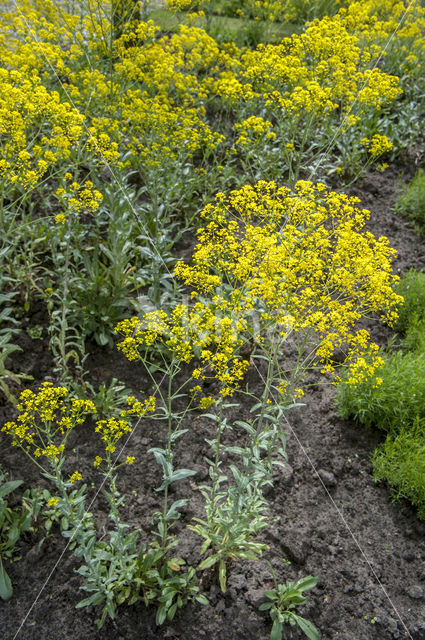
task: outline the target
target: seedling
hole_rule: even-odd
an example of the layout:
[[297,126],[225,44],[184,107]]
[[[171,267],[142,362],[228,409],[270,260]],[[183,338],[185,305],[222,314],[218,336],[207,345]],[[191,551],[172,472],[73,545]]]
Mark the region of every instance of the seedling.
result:
[[270,636],[270,640],[282,640],[284,637],[284,625],[288,624],[293,627],[298,626],[310,640],[320,640],[320,635],[317,629],[311,622],[297,614],[294,610],[299,606],[305,604],[306,599],[303,595],[303,591],[313,588],[317,583],[318,579],[310,575],[300,579],[296,582],[287,581],[284,585],[278,583],[274,572],[270,563],[268,563],[270,567],[274,582],[275,588],[266,592],[265,594],[269,601],[260,605],[259,609],[263,611],[268,611],[273,622]]

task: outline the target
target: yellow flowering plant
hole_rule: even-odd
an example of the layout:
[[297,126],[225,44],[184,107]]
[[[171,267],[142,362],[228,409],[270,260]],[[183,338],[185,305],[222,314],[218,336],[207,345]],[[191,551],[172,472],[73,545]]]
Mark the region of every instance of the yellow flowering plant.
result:
[[[201,570],[218,565],[221,588],[226,589],[226,563],[237,558],[255,559],[265,546],[253,539],[266,524],[263,487],[271,482],[272,468],[285,458],[285,442],[280,426],[283,412],[304,393],[300,383],[309,368],[318,367],[322,374],[334,374],[341,361],[350,367],[352,386],[372,376],[382,360],[367,331],[358,326],[362,318],[377,313],[390,324],[396,319],[400,297],[391,289],[398,278],[391,273],[391,261],[395,254],[384,237],[377,239],[363,228],[370,212],[356,207],[358,200],[329,190],[321,183],[298,181],[293,189],[262,181],[253,186],[248,185],[226,196],[222,193],[200,213],[205,225],[198,232],[199,241],[191,265],[178,262],[174,274],[192,289],[192,306],[179,305],[169,313],[156,311],[122,322],[116,329],[125,337],[117,346],[131,360],[144,356],[159,342],[161,357],[196,363],[191,377],[202,382],[212,374],[221,385],[216,413],[204,414],[217,424],[216,438],[209,442],[214,454],[209,462],[211,483],[201,488],[206,503],[206,517],[190,527],[204,538],[201,554],[212,548],[213,552],[200,563]],[[263,382],[263,394],[255,400],[252,419],[229,425],[225,413],[232,405],[223,400],[240,386],[247,367],[258,360]],[[242,470],[231,466],[233,480],[225,490],[222,485],[228,478],[221,469],[223,455],[230,452],[240,457]],[[247,445],[229,448],[222,439],[225,429],[238,428],[247,435]],[[242,355],[246,341],[250,344],[250,362]],[[281,355],[293,350],[289,366]],[[252,397],[248,387],[238,391]],[[261,364],[265,361],[267,365],[263,374]]]
[[[98,538],[94,516],[86,507],[86,483],[75,489],[73,485],[83,480],[81,473],[76,469],[66,480],[63,473],[66,456],[66,443],[71,432],[84,422],[87,415],[97,413],[92,401],[69,397],[68,389],[46,382],[35,392],[29,389],[21,393],[17,419],[6,423],[1,430],[12,438],[12,446],[18,446],[56,487],[57,495],[52,497],[46,489],[42,495],[48,506],[44,511],[47,532],[51,529],[53,523],[59,523],[62,535],[69,539],[69,546],[84,562],[77,571],[83,578],[82,589],[92,594],[78,603],[77,608],[92,605],[103,605],[102,614],[97,622],[100,629],[108,616],[114,619],[117,606],[126,601],[132,603],[141,599],[148,605],[154,601],[158,603],[157,623],[161,624],[166,618],[172,619],[179,607],[192,598],[205,605],[207,599],[199,593],[194,569],[190,567],[183,571],[184,559],[170,557],[169,550],[174,544],[167,535],[165,548],[154,539],[149,545],[139,541],[141,530],[128,531],[129,525],[123,522],[120,513],[125,499],[118,488],[116,471],[123,465],[133,464],[136,457],[127,455],[121,463],[116,452],[119,441],[131,432],[130,420],[136,418],[139,422],[145,415],[155,411],[155,397],[149,397],[142,401],[132,397],[127,398],[127,408],[122,410],[119,416],[97,421],[95,429],[104,444],[104,454],[95,458],[94,465],[103,475],[109,486],[103,493],[109,505],[109,518],[112,524],[107,540]],[[185,501],[176,501],[166,513],[168,520],[178,517],[177,510]],[[167,594],[167,601],[161,600],[165,589]],[[182,470],[177,470],[174,477],[182,474]]]
[[[304,392],[298,385],[309,367],[318,366],[324,374],[332,373],[341,359],[351,366],[353,385],[370,376],[381,363],[376,346],[369,343],[369,334],[357,326],[362,317],[380,311],[383,319],[393,322],[400,299],[391,289],[396,279],[391,272],[391,261],[394,254],[385,238],[377,239],[363,230],[369,212],[356,208],[357,200],[327,190],[324,185],[298,181],[293,190],[263,181],[252,187],[248,185],[227,197],[220,192],[201,214],[204,221],[191,266],[179,262],[174,274],[192,288],[192,305],[178,305],[169,313],[156,311],[119,323],[117,330],[124,338],[117,346],[131,360],[142,358],[148,371],[152,349],[156,346],[163,362],[168,358],[194,364],[192,379],[203,384],[212,375],[219,383],[220,391],[215,413],[204,414],[216,423],[216,438],[209,441],[213,454],[209,461],[211,484],[201,486],[207,516],[189,527],[205,539],[200,554],[213,550],[198,566],[202,570],[217,565],[222,591],[226,589],[227,562],[237,559],[255,559],[265,547],[254,538],[267,524],[264,487],[271,482],[273,467],[285,460],[285,441],[280,425],[283,413]],[[253,396],[240,385],[249,362],[242,354],[247,339],[251,345],[251,363],[267,362],[262,396],[254,399],[252,419],[229,424],[225,414],[232,406],[224,398],[237,392]],[[245,433],[246,445],[229,447],[223,439],[224,432],[234,427]],[[232,481],[222,470],[222,459],[230,453],[240,457],[241,467],[231,466]],[[289,368],[281,356],[286,343],[294,350],[294,357]],[[371,360],[365,361],[363,352],[371,353]],[[161,372],[173,378],[166,366]],[[196,392],[203,388],[197,383]]]
[[69,397],[68,389],[63,386],[54,386],[49,382],[45,382],[38,388],[37,393],[28,388],[21,393],[17,408],[20,413],[15,421],[6,422],[2,429],[11,439],[11,444],[20,448],[55,486],[60,495],[49,502],[50,511],[46,513],[50,522],[59,521],[63,532],[72,531],[81,526],[84,531],[92,526],[90,517],[84,509],[85,494],[87,485],[83,484],[77,489],[72,488],[73,484],[82,480],[81,474],[77,469],[66,480],[62,471],[66,459],[65,450],[67,441],[73,430],[85,422],[86,416],[97,412],[92,401]]
[[[279,44],[261,45],[254,51],[241,51],[238,61],[232,68],[233,75],[231,87],[229,74],[222,75],[223,82],[217,82],[218,95],[244,96],[245,112],[261,111],[273,125],[274,138],[267,141],[265,136],[262,154],[270,157],[264,177],[277,177],[277,171],[287,171],[291,185],[297,180],[303,166],[315,167],[318,161],[323,162],[322,156],[332,154],[331,162],[321,169],[332,172],[340,164],[348,171],[349,162],[346,156],[354,153],[363,132],[378,133],[385,114],[401,93],[399,78],[370,67],[377,54],[374,50],[362,50],[357,33],[352,33],[338,14],[332,18],[326,17],[308,24],[304,33],[285,38]],[[363,157],[356,162],[355,170],[361,170]],[[264,158],[258,157],[257,162],[265,164]],[[249,160],[257,167],[254,156]]]
[[[205,295],[212,295],[216,307],[233,313],[243,328],[248,329],[247,316],[257,314],[259,338],[271,325],[285,340],[289,333],[295,334],[308,353],[301,368],[319,364],[323,373],[334,371],[333,356],[342,349],[346,362],[354,363],[365,349],[376,349],[369,342],[369,333],[357,327],[360,318],[381,311],[381,318],[390,323],[394,321],[400,298],[391,288],[398,278],[391,273],[391,262],[395,254],[385,237],[376,238],[363,229],[370,212],[356,207],[358,199],[327,190],[324,184],[298,181],[293,190],[260,180],[255,186],[248,185],[226,196],[217,194],[215,202],[205,207],[201,215],[206,225],[198,231],[199,241],[190,266],[180,262],[175,269],[176,276]],[[318,345],[312,351],[309,344],[314,334]]]
[[[71,398],[69,403],[66,402],[68,391],[65,387],[55,387],[49,382],[44,382],[35,394],[30,388],[21,393],[17,409],[21,412],[15,422],[7,422],[1,429],[12,437],[12,446],[18,446],[25,452],[44,473],[48,474],[51,467],[56,474],[59,482],[61,469],[64,461],[63,454],[67,440],[72,430],[85,421],[85,416],[97,412],[94,405],[91,401]],[[47,462],[48,466],[44,466]]]
[[[163,473],[163,479],[160,488],[164,495],[162,511],[155,514],[158,524],[160,547],[164,549],[170,544],[170,529],[172,524],[180,515],[180,509],[188,503],[187,499],[179,500],[169,505],[169,487],[171,483],[182,480],[195,474],[194,470],[174,468],[174,443],[188,431],[183,426],[188,413],[211,404],[214,400],[205,396],[200,398],[198,406],[195,401],[202,388],[199,384],[190,385],[200,377],[219,380],[221,388],[221,398],[232,394],[235,387],[242,378],[247,364],[238,357],[236,351],[239,344],[237,333],[228,320],[215,314],[212,308],[200,303],[191,308],[187,305],[179,304],[168,314],[164,311],[154,311],[122,321],[115,329],[124,338],[117,346],[130,361],[139,360],[150,378],[161,403],[161,413],[158,418],[166,421],[167,433],[165,445],[151,450]],[[178,382],[184,366],[190,363],[198,363],[198,359],[202,362],[201,369],[196,365],[191,376],[182,383]],[[183,408],[178,409],[182,396],[186,396],[187,401]],[[166,392],[160,383],[165,379],[167,383]]]

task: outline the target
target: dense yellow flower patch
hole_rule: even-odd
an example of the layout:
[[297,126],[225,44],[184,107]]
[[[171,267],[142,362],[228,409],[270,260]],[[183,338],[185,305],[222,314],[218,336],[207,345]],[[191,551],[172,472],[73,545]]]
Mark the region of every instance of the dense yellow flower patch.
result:
[[86,415],[96,413],[96,409],[92,401],[73,398],[67,404],[65,400],[69,394],[67,388],[60,386],[55,388],[50,382],[44,382],[36,393],[29,389],[22,392],[17,407],[20,412],[16,422],[7,422],[1,429],[12,437],[12,445],[24,447],[29,454],[37,458],[44,457],[53,463],[57,463],[65,447],[64,443],[70,431],[84,422]]
[[[304,33],[283,39],[280,44],[261,46],[252,51],[234,46],[221,46],[201,28],[182,24],[173,36],[161,36],[153,21],[124,22],[122,32],[115,40],[110,37],[115,6],[86,1],[79,12],[69,12],[50,1],[22,0],[0,22],[0,54],[7,63],[0,78],[0,110],[10,139],[5,141],[0,169],[2,177],[25,186],[35,186],[53,164],[70,158],[77,147],[85,144],[109,163],[117,161],[120,151],[122,167],[134,167],[143,173],[176,164],[180,166],[194,158],[207,158],[227,147],[229,163],[235,162],[235,138],[238,157],[242,160],[253,146],[245,144],[250,135],[260,137],[259,118],[267,122],[263,145],[273,145],[276,161],[289,168],[288,143],[298,163],[305,150],[304,132],[316,141],[316,149],[324,148],[330,131],[346,132],[348,148],[358,147],[366,162],[368,150],[374,159],[391,149],[391,142],[362,151],[361,139],[387,134],[379,130],[379,119],[371,129],[374,117],[400,97],[399,69],[415,74],[424,56],[425,11],[415,3],[406,12],[403,3],[390,0],[375,2],[352,2],[333,16],[310,22]],[[207,104],[222,112],[232,111],[234,133],[223,127],[221,119],[208,116]],[[268,13],[275,13],[274,3],[253,3],[251,8]],[[382,66],[373,64],[381,54],[384,58]]]
[[117,345],[130,361],[138,358],[140,351],[158,342],[162,342],[177,361],[188,363],[196,359],[201,362],[202,370],[196,367],[192,375],[194,379],[207,378],[205,370],[210,367],[212,377],[216,377],[222,385],[222,395],[230,395],[234,387],[242,380],[249,363],[238,356],[239,349],[243,343],[242,333],[247,323],[242,319],[236,322],[228,315],[221,314],[213,305],[198,302],[192,307],[181,304],[176,306],[169,316],[161,310],[149,313],[120,322],[115,330],[125,338]]
[[[281,334],[314,331],[318,345],[315,355],[327,371],[332,371],[332,358],[337,350],[342,350],[346,359],[354,362],[365,349],[377,350],[376,346],[369,344],[369,334],[356,326],[362,316],[380,311],[383,319],[390,323],[396,318],[395,309],[401,298],[391,290],[398,278],[391,273],[391,262],[395,254],[384,237],[377,239],[363,228],[370,212],[356,208],[358,199],[326,190],[324,184],[298,181],[293,190],[264,181],[231,193],[227,198],[218,193],[215,203],[206,206],[202,214],[205,226],[199,231],[199,242],[194,253],[192,266],[179,262],[175,270],[176,275],[201,293],[211,296],[215,307],[238,320],[242,328],[247,328],[247,315],[256,312],[265,330],[270,322],[281,327]],[[358,363],[356,370],[360,379],[362,369]]]

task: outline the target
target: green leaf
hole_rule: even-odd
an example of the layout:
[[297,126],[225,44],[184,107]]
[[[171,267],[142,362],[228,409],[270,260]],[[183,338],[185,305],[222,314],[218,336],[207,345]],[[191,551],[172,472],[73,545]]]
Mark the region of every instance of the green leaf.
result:
[[181,480],[187,477],[195,475],[197,472],[193,470],[187,469],[179,469],[175,471],[174,471],[169,478],[169,483],[170,483]]
[[309,621],[301,616],[295,615],[296,621],[300,628],[310,640],[320,640],[320,635],[318,631],[314,625]]
[[234,424],[241,427],[251,435],[254,435],[255,433],[255,428],[250,424],[244,421],[238,420],[236,420]]
[[[263,404],[264,403],[261,402],[257,403],[253,406],[250,409],[250,413],[253,413],[258,411],[258,409],[262,409],[263,408]],[[257,355],[256,357],[261,357],[266,360],[268,361],[268,359],[266,357]]]
[[202,413],[202,417],[210,419],[216,422],[218,421],[218,417],[216,415],[208,413],[204,413],[203,415]]
[[227,579],[226,572],[226,566],[225,561],[223,558],[220,560],[219,567],[219,581],[222,592],[225,593],[226,591],[226,577]]
[[97,592],[79,602],[78,602],[75,608],[80,608],[92,605],[97,605],[102,603],[105,598],[105,597],[102,593],[98,592]]
[[315,587],[318,581],[318,578],[310,575],[309,575],[304,578],[300,579],[296,584],[296,588],[302,591]]
[[236,551],[235,554],[238,558],[243,559],[254,561],[258,560],[258,555],[261,555],[261,549],[256,552],[242,551]]
[[112,599],[108,599],[107,601],[106,608],[109,615],[111,619],[114,619],[115,617],[115,607],[114,603]]
[[202,594],[198,594],[195,598],[196,601],[203,605],[208,605],[210,604],[207,598]]
[[283,627],[281,622],[277,619],[275,619],[272,628],[270,636],[270,640],[282,640],[283,634]]
[[5,569],[4,569],[1,557],[0,558],[0,598],[5,601],[10,600],[13,594],[13,590],[12,586],[11,581]]
[[100,346],[104,346],[108,344],[110,340],[110,338],[107,334],[103,332],[98,332],[100,333],[95,334],[95,338],[97,338],[98,343]]
[[212,540],[208,537],[207,536],[202,545],[200,553],[203,555],[211,544],[212,542]]
[[186,506],[189,501],[189,499],[185,498],[186,499],[182,499],[174,501],[171,505],[166,515],[166,520],[173,518],[174,516],[178,516],[180,515],[179,510],[185,506]]
[[166,618],[166,610],[164,606],[162,605],[158,608],[156,616],[156,622],[157,626],[158,626],[162,625]]
[[303,596],[302,596],[300,592],[289,592],[286,596],[285,601],[289,601],[292,605],[301,605],[305,604],[306,600],[307,599]]
[[99,630],[102,628],[106,620],[107,616],[107,607],[105,606],[102,611],[102,614],[101,618],[96,621],[97,626]]
[[204,570],[211,567],[212,566],[219,560],[219,556],[216,554],[210,556],[204,560],[199,564],[199,570]]
[[165,459],[164,453],[165,453],[163,449],[156,448],[152,448],[148,450],[148,453],[153,453],[154,456],[157,463],[164,468],[166,468],[167,464],[166,457]]
[[172,621],[174,617],[177,610],[177,602],[176,602],[168,609],[167,616],[168,620]]
[[243,455],[244,453],[244,449],[240,447],[234,446],[229,446],[225,448],[228,453],[232,453],[236,455]]
[[15,481],[9,481],[4,483],[0,488],[0,498],[1,498],[7,495],[13,491],[20,486],[23,482],[22,480],[17,480]]

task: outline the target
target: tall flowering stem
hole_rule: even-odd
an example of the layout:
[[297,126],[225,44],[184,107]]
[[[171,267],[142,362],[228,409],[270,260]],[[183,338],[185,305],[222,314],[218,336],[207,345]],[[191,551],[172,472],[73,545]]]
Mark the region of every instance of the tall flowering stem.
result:
[[[36,393],[29,389],[22,392],[16,409],[21,412],[15,422],[7,422],[2,428],[12,439],[12,446],[17,446],[40,468],[44,475],[52,478],[51,470],[56,481],[62,485],[62,475],[61,471],[64,461],[64,451],[67,440],[72,430],[85,421],[87,415],[96,413],[96,408],[91,401],[72,398],[67,402],[68,390],[64,387],[55,387],[49,382],[44,382]],[[80,476],[78,471],[74,475]]]
[[96,409],[92,401],[73,398],[68,399],[68,390],[63,386],[55,387],[49,382],[44,382],[36,393],[29,389],[22,391],[17,408],[20,413],[15,422],[7,422],[1,429],[12,438],[12,446],[18,446],[42,472],[44,476],[54,484],[61,497],[51,497],[48,504],[60,517],[63,530],[70,528],[77,541],[84,535],[86,525],[91,529],[92,523],[84,507],[86,483],[76,490],[73,485],[83,479],[81,473],[76,469],[66,480],[62,470],[66,457],[64,452],[70,432],[84,422],[87,415],[96,413]]

